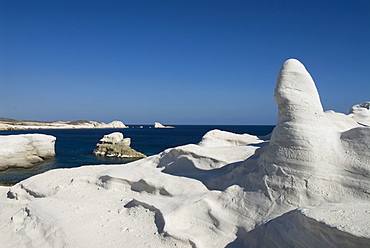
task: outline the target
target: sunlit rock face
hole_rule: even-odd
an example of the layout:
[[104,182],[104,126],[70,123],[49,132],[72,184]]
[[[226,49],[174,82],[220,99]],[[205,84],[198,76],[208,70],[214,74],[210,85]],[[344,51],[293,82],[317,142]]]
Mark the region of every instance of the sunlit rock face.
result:
[[124,138],[124,135],[120,132],[113,132],[113,133],[106,135],[105,134],[101,140],[100,138],[100,143],[112,144],[115,145],[117,144],[125,146],[130,146],[131,142],[131,139],[129,138]]
[[316,87],[310,75],[302,64],[293,58],[283,64],[278,76],[274,96],[278,106],[279,112],[278,122],[272,134],[270,142],[259,159],[259,164],[267,173],[264,178],[265,183],[260,188],[266,187],[270,197],[275,201],[296,205],[320,203],[327,200],[336,201],[347,197],[353,193],[353,183],[361,185],[363,193],[358,193],[361,198],[368,198],[369,184],[362,183],[359,174],[370,174],[370,155],[369,151],[370,143],[370,129],[362,126],[351,120],[351,116],[339,115],[331,112],[324,113]]
[[203,136],[201,141],[200,141],[199,145],[205,147],[214,147],[235,146],[239,146],[252,144],[256,144],[264,142],[264,140],[262,137],[260,138],[256,136],[248,134],[237,134],[215,129],[217,130],[212,130],[208,132]]
[[9,168],[30,168],[39,163],[43,162],[47,158],[55,156],[55,143],[56,139],[54,136],[41,134],[25,134],[23,135],[8,135],[0,136],[0,170],[5,170]]
[[353,106],[350,110],[349,115],[360,124],[364,126],[370,127],[370,102],[363,102],[365,103],[358,104]]
[[[283,163],[289,159],[311,162],[322,161],[323,156],[319,155],[328,148],[327,143],[335,141],[336,135],[325,117],[316,86],[312,78],[303,65],[298,60],[290,59],[284,63],[278,75],[274,96],[279,112],[277,125],[273,132],[270,142],[270,153],[274,155],[273,159],[277,162],[281,159]],[[328,154],[324,154],[325,159],[329,159]]]

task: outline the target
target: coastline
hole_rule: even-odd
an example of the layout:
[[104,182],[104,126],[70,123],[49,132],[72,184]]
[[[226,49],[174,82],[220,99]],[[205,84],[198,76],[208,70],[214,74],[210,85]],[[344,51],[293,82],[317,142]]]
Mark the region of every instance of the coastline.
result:
[[100,140],[102,136],[115,131],[123,132],[125,136],[132,138],[132,147],[148,156],[156,155],[166,149],[192,143],[195,144],[199,142],[204,134],[211,130],[216,129],[237,133],[250,133],[256,135],[263,136],[271,132],[275,125],[176,125],[174,129],[156,129],[149,125],[143,125],[141,129],[139,124],[131,125],[130,123],[129,128],[119,129],[108,129],[104,128],[88,129],[49,129],[27,130],[10,130],[0,131],[0,135],[11,135],[33,133],[39,133],[51,135],[57,137],[55,148],[56,150],[56,158],[48,159],[41,164],[36,165],[32,170],[20,169],[10,169],[0,172],[0,181],[5,183],[12,182],[18,182],[34,175],[42,173],[49,170],[61,168],[73,168],[88,165],[113,164],[125,164],[134,160],[127,158],[115,158],[94,156],[92,152],[96,147],[96,143]]
[[107,128],[128,128],[123,122],[119,121],[113,121],[109,123],[106,123],[98,121],[89,121],[85,120],[69,121],[56,121],[52,122],[40,121],[33,121],[17,120],[6,118],[0,118],[0,130],[28,130],[51,129],[95,129],[102,128],[100,129]]

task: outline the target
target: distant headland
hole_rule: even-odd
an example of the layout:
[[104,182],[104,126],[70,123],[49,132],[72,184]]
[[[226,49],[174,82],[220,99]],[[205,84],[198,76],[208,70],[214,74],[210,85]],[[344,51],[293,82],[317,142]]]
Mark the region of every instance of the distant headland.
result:
[[123,122],[119,121],[114,121],[107,123],[96,121],[79,120],[73,121],[56,121],[52,122],[40,121],[35,121],[17,120],[6,118],[0,118],[0,130],[19,130],[42,129],[89,129],[112,128],[128,128]]

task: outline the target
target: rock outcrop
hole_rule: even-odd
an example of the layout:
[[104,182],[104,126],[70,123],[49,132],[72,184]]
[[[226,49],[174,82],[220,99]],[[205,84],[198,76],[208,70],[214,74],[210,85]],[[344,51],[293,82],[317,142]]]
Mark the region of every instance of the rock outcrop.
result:
[[366,102],[359,104],[355,105],[350,109],[349,116],[350,116],[361,125],[365,126],[370,127],[370,102]]
[[44,159],[49,158],[55,156],[55,143],[56,139],[54,136],[41,134],[26,134],[22,135],[4,135],[0,136],[0,170],[5,170],[9,168],[30,168],[39,163],[44,161]]
[[[67,170],[53,170],[27,179],[10,188],[0,187],[1,220],[0,247],[26,247],[85,246],[92,243],[97,247],[118,247],[124,243],[127,247],[346,247],[370,247],[370,128],[355,120],[353,116],[323,111],[317,89],[309,73],[299,61],[292,59],[285,62],[280,71],[275,88],[275,97],[279,111],[279,119],[270,139],[231,134],[227,132],[213,131],[205,135],[200,145],[189,145],[168,149],[159,154],[121,166],[98,166],[84,167]],[[119,143],[124,136],[116,135],[104,138],[104,142]]]
[[361,126],[354,122],[352,127],[341,128],[340,125],[333,124],[333,115],[324,113],[320,101],[314,82],[302,64],[298,61],[293,59],[285,62],[280,71],[275,90],[275,99],[278,105],[279,115],[277,124],[272,134],[270,142],[266,149],[259,159],[259,167],[269,174],[263,176],[265,181],[260,184],[261,188],[268,188],[271,199],[281,201],[288,205],[300,206],[304,204],[316,204],[320,202],[344,200],[353,194],[353,183],[364,186],[358,188],[358,198],[365,200],[369,197],[368,193],[359,192],[367,192],[369,185],[362,183],[359,175],[370,175],[370,155],[369,151],[370,137],[370,129]]
[[124,138],[123,134],[119,132],[115,132],[104,136],[96,146],[96,148],[93,152],[95,155],[100,156],[114,157],[135,158],[143,158],[147,156],[143,154],[139,152],[138,152],[130,147],[131,142],[131,138]]
[[107,124],[103,122],[95,121],[87,121],[83,120],[73,121],[60,121],[50,122],[32,121],[28,121],[16,120],[5,118],[0,118],[0,130],[19,130],[42,129],[83,129],[116,128],[127,128],[127,126],[120,121],[113,121]]
[[248,134],[236,134],[224,131],[219,130],[215,129],[217,130],[212,130],[206,133],[202,138],[202,139],[199,144],[200,146],[209,147],[215,147],[236,146],[243,146],[251,144],[256,144],[264,142],[265,140],[256,136]]
[[119,121],[113,121],[105,125],[108,127],[115,128],[127,128],[127,127],[123,122]]
[[165,126],[158,122],[155,122],[154,124],[154,128],[175,128],[172,126]]

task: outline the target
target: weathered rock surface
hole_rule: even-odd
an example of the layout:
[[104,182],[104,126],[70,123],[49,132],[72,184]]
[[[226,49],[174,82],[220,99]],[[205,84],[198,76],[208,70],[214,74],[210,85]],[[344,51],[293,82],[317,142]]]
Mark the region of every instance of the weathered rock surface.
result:
[[370,175],[370,155],[369,151],[370,129],[354,123],[352,128],[340,129],[338,125],[334,125],[331,119],[332,115],[323,112],[320,101],[314,82],[302,64],[296,60],[288,60],[283,66],[279,74],[275,91],[275,97],[279,110],[278,122],[272,134],[270,142],[265,151],[259,159],[259,166],[269,173],[260,187],[270,189],[270,198],[275,199],[283,199],[286,204],[300,205],[305,204],[314,204],[327,201],[339,201],[353,194],[353,183],[364,185],[358,188],[358,199],[368,199],[368,193],[359,193],[368,191],[369,183],[363,184],[358,175]]
[[113,121],[107,124],[103,122],[95,121],[87,121],[83,120],[73,121],[68,122],[68,121],[43,122],[39,121],[28,121],[16,120],[5,118],[0,118],[0,130],[18,130],[41,129],[88,129],[111,128],[128,128],[120,121]]
[[[208,133],[203,140],[203,145],[189,145],[168,149],[159,154],[121,166],[95,166],[51,171],[32,177],[9,188],[0,187],[0,220],[1,226],[0,247],[77,247],[81,246],[118,247],[124,244],[128,247],[312,247],[370,247],[370,128],[358,123],[352,116],[323,111],[315,84],[303,65],[298,60],[287,60],[282,67],[276,83],[275,96],[279,111],[279,119],[269,141],[256,137],[242,136],[216,131]],[[111,143],[119,141],[119,136],[104,139]]]
[[199,144],[200,146],[209,147],[215,147],[236,146],[243,146],[251,144],[256,144],[264,142],[265,140],[256,136],[248,134],[236,134],[224,131],[219,130],[215,129],[217,130],[212,130],[206,133],[202,138],[202,139]]
[[55,156],[55,143],[56,139],[54,136],[41,134],[25,134],[23,135],[4,135],[0,136],[0,170],[5,170],[9,168],[31,168],[36,164],[44,161],[44,159]]
[[116,132],[106,135],[104,135],[102,139],[101,138],[100,143],[110,144],[117,145],[130,146],[131,142],[131,139],[129,138],[124,138],[124,135],[120,132]]
[[100,156],[116,157],[139,158],[143,158],[147,156],[143,154],[139,152],[138,152],[130,147],[131,142],[131,138],[124,138],[123,134],[119,132],[115,132],[104,136],[96,146],[96,148],[93,152],[95,155]]
[[370,102],[366,102],[359,104],[355,105],[350,109],[349,116],[350,116],[361,125],[370,127]]

